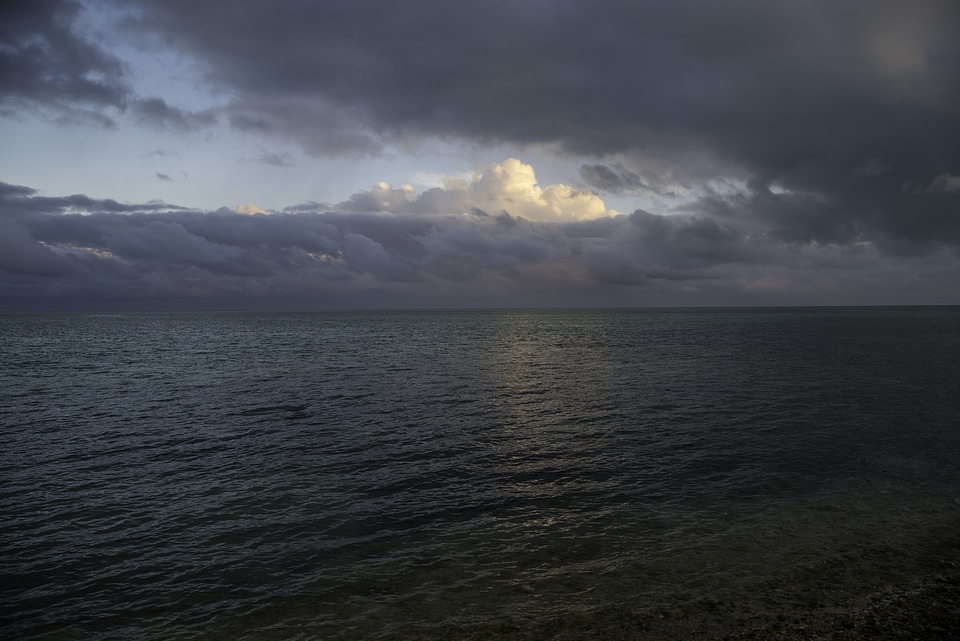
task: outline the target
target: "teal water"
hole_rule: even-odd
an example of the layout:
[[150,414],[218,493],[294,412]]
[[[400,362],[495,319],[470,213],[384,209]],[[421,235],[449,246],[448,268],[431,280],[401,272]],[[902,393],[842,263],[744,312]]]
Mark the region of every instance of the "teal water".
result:
[[563,638],[560,632],[611,639],[626,625],[663,639],[665,620],[695,633],[734,630],[800,612],[835,606],[957,562],[960,506],[960,308],[852,308],[846,309],[666,310],[307,313],[53,314],[0,315],[0,516],[0,637],[24,639],[264,639]]

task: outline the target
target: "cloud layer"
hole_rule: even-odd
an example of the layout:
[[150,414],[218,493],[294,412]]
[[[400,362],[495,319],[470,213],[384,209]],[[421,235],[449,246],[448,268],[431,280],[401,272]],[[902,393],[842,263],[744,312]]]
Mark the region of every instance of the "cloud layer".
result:
[[[767,192],[703,199],[697,211],[665,217],[644,212],[578,220],[570,216],[538,221],[504,211],[485,211],[470,206],[443,213],[436,206],[444,198],[469,205],[464,194],[480,194],[498,203],[517,193],[517,183],[499,174],[492,188],[482,175],[447,189],[417,193],[380,187],[323,211],[300,205],[285,212],[264,212],[251,205],[209,212],[190,211],[159,203],[126,205],[79,196],[44,197],[27,188],[0,183],[0,309],[135,309],[248,308],[301,309],[414,307],[638,305],[947,303],[960,294],[960,252],[945,243],[914,254],[855,235],[830,243],[812,242],[761,213],[773,209],[803,210],[803,198]],[[379,198],[378,212],[361,211],[363,203]],[[526,195],[542,193],[521,180]],[[515,160],[495,167],[525,167]],[[531,201],[520,199],[521,210]]]

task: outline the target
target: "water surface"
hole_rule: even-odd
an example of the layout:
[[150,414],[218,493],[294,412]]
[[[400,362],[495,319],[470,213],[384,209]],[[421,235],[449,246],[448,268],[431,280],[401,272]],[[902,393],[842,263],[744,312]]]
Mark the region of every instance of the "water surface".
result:
[[958,560],[956,528],[960,523],[960,308],[784,309],[304,313],[52,314],[0,315],[0,515],[0,633],[19,639],[394,639],[575,634],[614,638],[618,630],[661,635],[661,621],[683,621],[684,631],[708,635],[828,607],[937,571]]

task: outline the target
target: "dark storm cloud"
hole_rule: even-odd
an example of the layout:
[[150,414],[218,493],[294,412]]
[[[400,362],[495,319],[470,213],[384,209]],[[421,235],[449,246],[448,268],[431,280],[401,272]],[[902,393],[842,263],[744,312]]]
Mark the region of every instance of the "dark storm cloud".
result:
[[[868,139],[877,143],[925,128],[874,135],[890,126],[890,116],[932,113],[955,102],[957,90],[956,10],[951,2],[917,2],[914,9],[895,2],[742,3],[590,0],[561,2],[515,2],[511,0],[317,3],[245,3],[226,10],[217,1],[144,1],[140,28],[169,37],[177,46],[192,50],[210,65],[211,79],[237,89],[246,100],[263,99],[266,106],[322,98],[326,106],[384,132],[401,131],[451,135],[512,142],[559,142],[574,150],[595,153],[724,144],[723,152],[791,165],[802,159],[787,158],[800,152],[813,153],[826,144],[836,150]],[[250,104],[249,125],[266,126],[271,118],[255,119],[258,106]]]
[[126,24],[195,54],[208,71],[210,82],[234,92],[227,109],[233,127],[294,139],[311,154],[377,154],[384,144],[408,142],[426,136],[490,143],[555,145],[569,153],[620,159],[584,165],[582,178],[594,188],[620,194],[645,189],[661,194],[702,181],[732,179],[818,196],[823,207],[784,224],[785,233],[816,240],[854,238],[853,228],[872,227],[912,243],[959,242],[955,197],[919,202],[902,196],[905,183],[929,184],[939,176],[960,176],[960,7],[952,0],[769,2],[573,0],[554,2],[499,0],[304,3],[232,4],[193,0],[140,1]]
[[0,4],[0,104],[11,110],[32,109],[39,105],[59,114],[59,118],[67,122],[83,121],[104,126],[113,126],[113,120],[102,112],[106,108],[124,108],[129,91],[122,62],[79,34],[74,23],[81,7],[78,3],[62,0],[37,0],[29,2],[7,2]]
[[775,191],[761,181],[753,181],[746,190],[724,196],[712,195],[682,208],[686,210],[749,227],[767,228],[770,236],[789,243],[846,245],[871,242],[886,253],[920,253],[944,246],[957,247],[960,242],[960,193],[945,191],[912,191],[890,185],[884,188],[851,188],[846,192],[827,195],[812,191],[807,192]]
[[119,115],[129,112],[138,122],[155,127],[185,131],[211,126],[217,121],[213,111],[194,112],[176,107],[159,97],[138,97],[132,89],[128,70],[124,62],[111,53],[89,33],[89,26],[81,23],[82,3],[69,0],[36,0],[29,2],[7,2],[0,5],[0,105],[3,115],[14,116],[18,113],[40,111],[62,125],[82,125],[116,128]]
[[379,155],[382,151],[382,145],[377,136],[368,131],[365,126],[346,109],[342,110],[325,103],[319,94],[308,101],[296,96],[271,95],[267,98],[259,96],[248,96],[234,99],[227,107],[231,127],[239,131],[256,133],[293,140],[307,152],[314,155],[337,155],[357,157],[367,155]]
[[372,213],[298,207],[287,213],[246,215],[225,209],[209,212],[188,211],[157,203],[125,204],[79,196],[59,198],[39,196],[29,188],[0,184],[0,309],[233,308],[287,308],[615,305],[945,302],[956,299],[960,281],[960,253],[945,247],[921,254],[885,254],[873,244],[817,244],[795,239],[761,219],[722,209],[720,199],[713,203],[715,210],[666,216],[644,212],[580,221],[536,221],[508,214]]

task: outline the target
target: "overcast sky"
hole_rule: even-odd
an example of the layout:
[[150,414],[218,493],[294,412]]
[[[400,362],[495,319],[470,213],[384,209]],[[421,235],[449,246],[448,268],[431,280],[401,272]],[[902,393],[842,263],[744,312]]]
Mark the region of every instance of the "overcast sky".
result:
[[0,309],[269,309],[704,305],[960,304],[960,4],[953,0],[671,1],[629,0],[364,0],[215,2],[211,0],[38,0],[0,4]]

